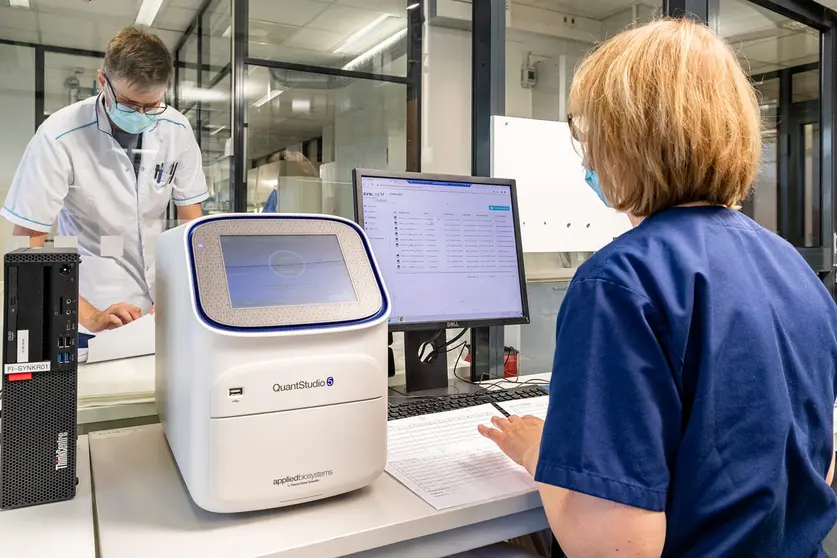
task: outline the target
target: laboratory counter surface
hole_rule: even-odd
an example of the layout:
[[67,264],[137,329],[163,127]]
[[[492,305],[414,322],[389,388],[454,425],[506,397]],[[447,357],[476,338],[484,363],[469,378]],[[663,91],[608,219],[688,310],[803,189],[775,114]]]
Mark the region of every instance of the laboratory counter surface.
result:
[[96,363],[78,365],[78,423],[83,426],[119,420],[156,416],[156,407],[154,402],[155,380],[155,357],[151,355]]
[[475,504],[437,511],[385,472],[368,487],[342,496],[286,508],[239,514],[215,514],[203,511],[192,502],[178,472],[160,424],[94,433],[90,435],[90,452],[96,487],[95,505],[98,522],[98,544],[101,558],[145,558],[156,557],[201,558],[274,558],[347,556],[417,558],[442,557],[544,529],[548,526],[537,492],[533,490]]
[[73,558],[96,558],[96,547],[94,530],[93,503],[88,436],[80,436],[77,445],[77,470],[78,484],[75,498],[67,501],[11,510],[0,511],[0,555],[17,558],[35,558],[50,557]]

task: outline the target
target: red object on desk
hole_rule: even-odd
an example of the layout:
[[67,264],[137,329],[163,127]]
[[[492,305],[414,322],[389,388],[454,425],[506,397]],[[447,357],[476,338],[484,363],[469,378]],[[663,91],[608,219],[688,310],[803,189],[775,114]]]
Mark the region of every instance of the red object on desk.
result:
[[504,362],[504,378],[512,378],[517,377],[519,372],[518,367],[518,359],[519,353],[516,351],[506,355]]

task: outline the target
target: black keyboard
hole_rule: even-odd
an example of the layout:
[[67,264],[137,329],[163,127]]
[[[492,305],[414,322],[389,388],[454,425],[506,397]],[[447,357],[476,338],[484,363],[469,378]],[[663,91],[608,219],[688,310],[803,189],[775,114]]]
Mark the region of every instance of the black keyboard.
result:
[[[548,390],[538,385],[529,385],[507,389],[433,397],[409,399],[396,402],[390,402],[388,406],[388,420],[392,420],[476,406],[486,404],[493,404],[518,399],[523,399],[548,395]],[[501,408],[497,407],[501,412],[505,413]]]

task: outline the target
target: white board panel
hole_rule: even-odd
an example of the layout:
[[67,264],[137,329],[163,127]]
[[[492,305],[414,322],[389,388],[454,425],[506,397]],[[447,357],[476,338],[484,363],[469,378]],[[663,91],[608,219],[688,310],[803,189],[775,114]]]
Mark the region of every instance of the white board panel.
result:
[[491,145],[492,177],[516,179],[524,252],[595,252],[631,227],[627,216],[606,207],[585,182],[581,156],[573,147],[568,123],[496,116],[492,120],[492,141]]

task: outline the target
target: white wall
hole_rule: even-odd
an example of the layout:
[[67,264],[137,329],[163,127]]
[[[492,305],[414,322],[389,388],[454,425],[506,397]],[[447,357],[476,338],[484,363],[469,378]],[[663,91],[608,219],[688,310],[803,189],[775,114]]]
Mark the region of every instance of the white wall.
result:
[[[3,127],[0,137],[0,203],[4,202],[10,185],[21,158],[28,143],[34,133],[35,109],[35,96],[34,92],[35,70],[34,49],[30,48],[0,44],[0,121]],[[10,248],[12,225],[4,219],[0,219],[0,241],[5,253]]]

